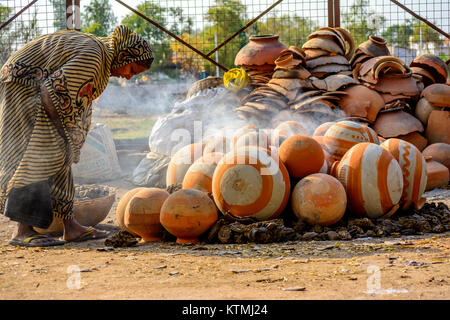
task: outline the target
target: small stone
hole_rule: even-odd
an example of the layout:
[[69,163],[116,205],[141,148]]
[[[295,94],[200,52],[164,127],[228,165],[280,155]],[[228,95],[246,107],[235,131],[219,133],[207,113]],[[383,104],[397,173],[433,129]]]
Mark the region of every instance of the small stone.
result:
[[333,241],[338,239],[338,234],[334,231],[328,231],[327,234],[329,240]]
[[338,238],[342,240],[351,240],[352,238],[351,234],[347,231],[346,231],[343,230],[338,232]]
[[304,287],[291,287],[287,288],[282,288],[283,291],[304,291],[307,289]]
[[317,236],[319,235],[315,232],[308,232],[302,235],[301,240],[306,241],[312,240],[313,239]]
[[376,237],[376,233],[372,230],[367,230],[366,234],[368,238],[369,237]]

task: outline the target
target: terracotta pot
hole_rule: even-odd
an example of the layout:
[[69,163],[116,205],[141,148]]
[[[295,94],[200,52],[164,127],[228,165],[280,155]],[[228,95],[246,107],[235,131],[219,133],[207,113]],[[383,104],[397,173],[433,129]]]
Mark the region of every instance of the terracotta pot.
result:
[[377,134],[373,129],[366,125],[362,125],[365,126],[366,131],[366,135],[368,139],[368,143],[369,142],[377,144],[380,144],[380,142],[379,138]]
[[320,29],[315,31],[308,35],[307,40],[310,40],[314,38],[321,38],[330,40],[334,42],[340,46],[343,51],[345,51],[346,50],[345,41],[341,33],[336,31],[331,28],[322,28]]
[[235,148],[235,144],[240,136],[250,132],[254,132],[257,130],[255,126],[253,125],[248,125],[240,128],[235,131],[230,141],[230,151],[233,151]]
[[442,188],[447,186],[449,182],[449,169],[445,166],[438,162],[431,159],[431,157],[427,157],[426,161],[427,169],[427,179],[426,192],[435,188]]
[[421,76],[422,78],[422,82],[423,82],[425,87],[426,87],[432,84],[436,83],[436,81],[433,77],[431,73],[425,69],[424,69],[420,67],[412,67],[410,68],[413,74],[416,74]]
[[426,130],[425,135],[427,138],[429,144],[440,143],[445,143],[450,144],[450,111],[441,111],[435,110],[430,113]]
[[[104,220],[108,214],[115,200],[115,194],[110,194],[110,195],[103,197],[90,200],[80,201],[75,201],[73,208],[73,213],[74,217],[81,225],[86,226],[94,226]],[[59,218],[54,217],[54,218],[49,228],[45,229],[38,228],[34,228],[37,232],[41,233],[45,233],[55,235],[62,235],[64,230],[63,220]]]
[[230,146],[230,142],[228,138],[224,136],[214,136],[206,142],[203,154],[216,153],[214,152],[225,153],[231,151]]
[[345,54],[344,51],[340,45],[334,41],[329,39],[323,38],[312,38],[304,43],[302,46],[303,51],[304,50],[317,49],[328,51],[330,53],[335,53],[343,56]]
[[142,237],[142,242],[162,241],[163,228],[160,222],[160,210],[165,200],[169,197],[169,193],[165,190],[156,188],[144,188],[144,189],[136,193],[130,200],[125,210],[124,222],[126,227],[134,233]]
[[346,210],[347,200],[347,196],[344,188],[340,182],[335,178],[329,175],[321,173],[317,173],[308,176],[299,181],[296,185],[292,193],[291,202],[291,206],[294,213],[300,220],[303,220],[312,225],[318,224],[324,226],[332,225],[340,220],[343,216]]
[[286,167],[291,177],[298,178],[302,178],[310,174],[318,173],[323,165],[324,157],[323,151],[321,145],[314,139],[304,135],[296,135],[288,138],[282,143],[279,149],[279,155],[281,160]]
[[357,48],[366,54],[373,57],[382,56],[387,56],[391,55],[386,45],[387,43],[384,39],[376,36],[374,36],[370,35],[368,40],[362,43]]
[[287,49],[288,47],[281,43],[278,35],[261,35],[257,36],[251,36],[249,39],[249,43],[242,47],[236,56],[234,64],[238,66],[247,65],[265,65],[263,64],[275,65],[275,61],[283,50]]
[[287,121],[280,123],[273,131],[271,144],[274,146],[278,147],[289,137],[296,135],[308,135],[308,132],[299,122],[295,121]]
[[418,102],[415,109],[415,115],[422,123],[425,127],[427,125],[429,116],[433,110],[439,110],[438,108],[431,105],[426,98],[421,98]]
[[253,146],[261,147],[267,149],[270,147],[271,143],[268,136],[261,130],[250,132],[249,132],[242,135],[237,139],[235,144],[234,145],[234,149],[242,147]]
[[324,136],[324,142],[329,153],[336,159],[340,159],[350,148],[359,143],[369,141],[367,134],[367,126],[351,121],[341,121],[334,124],[329,128]]
[[388,217],[398,210],[403,188],[403,178],[402,171],[399,164],[391,154],[381,146],[371,143],[359,143],[347,151],[341,161],[333,163],[331,174],[334,176],[343,184],[347,194],[348,206],[351,212],[357,215],[374,219],[382,217]]
[[438,162],[444,165],[450,170],[450,144],[444,143],[435,143],[426,147],[422,152],[425,157],[431,157],[433,160]]
[[194,161],[195,161],[201,157],[203,153],[204,143],[199,142],[197,143],[191,144],[184,147],[177,151],[170,161],[167,169],[166,176],[166,186],[169,186],[178,184],[182,184],[185,174]]
[[206,154],[192,164],[187,171],[182,184],[182,189],[196,189],[208,193],[212,193],[212,178],[216,167],[225,154],[221,153],[209,153],[211,154]]
[[422,54],[414,59],[410,64],[410,67],[420,67],[426,70],[431,73],[437,84],[438,83],[446,83],[448,76],[447,66],[443,60],[438,56],[431,54]]
[[192,189],[183,189],[173,193],[166,199],[161,208],[160,217],[160,223],[168,232],[177,237],[176,243],[182,244],[189,243],[195,243],[199,242],[198,237],[208,230],[218,219],[218,214],[217,209],[213,202],[207,194],[201,191]]
[[324,136],[326,132],[335,122],[327,122],[320,124],[315,130],[312,137],[319,136]]
[[403,140],[392,138],[382,143],[381,146],[391,153],[398,162],[403,174],[403,189],[402,196],[399,203],[402,209],[406,211],[412,204],[418,210],[422,208],[426,201],[426,198],[422,197],[426,187],[427,181],[427,175],[425,159],[420,151],[412,144]]
[[413,132],[406,135],[401,135],[397,137],[397,138],[408,142],[412,144],[416,147],[422,152],[422,150],[424,150],[428,143],[428,140],[419,133],[417,132]]
[[337,90],[343,89],[352,85],[354,85],[358,84],[358,81],[349,76],[341,74],[337,74],[335,75],[331,75],[325,78],[324,80],[327,86],[327,91],[339,91]]
[[124,221],[125,211],[128,204],[131,199],[134,195],[140,191],[146,189],[142,187],[138,187],[131,190],[125,193],[120,199],[117,206],[116,211],[116,218],[117,222],[121,229],[130,233],[134,235],[138,235],[137,234],[127,228]]
[[421,93],[421,97],[423,97],[427,99],[427,100],[432,106],[437,107],[445,107],[449,108],[450,106],[450,86],[449,86],[445,84],[436,83],[425,88]]
[[230,212],[234,215],[241,217],[252,217],[261,221],[275,218],[279,216],[286,206],[289,199],[290,191],[290,184],[289,175],[283,163],[276,157],[270,156],[263,149],[254,147],[248,147],[246,148],[240,148],[233,152],[226,154],[217,166],[213,176],[213,183],[212,191],[215,203],[222,213]]
[[347,116],[355,116],[364,117],[371,121],[375,121],[379,111],[385,107],[385,103],[383,99],[379,93],[374,90],[372,90],[363,85],[354,85],[349,87],[344,90],[347,94],[341,98],[338,104]]
[[421,132],[425,131],[424,130],[422,123],[416,118],[410,114],[400,110],[400,111],[381,113],[377,118],[372,128],[381,136],[385,138],[397,137],[401,135],[405,135],[416,131]]
[[346,51],[345,56],[348,60],[349,59],[352,57],[355,50],[355,45],[354,40],[350,32],[344,28],[338,27],[333,28],[340,33],[343,37],[345,41],[348,45],[347,51]]

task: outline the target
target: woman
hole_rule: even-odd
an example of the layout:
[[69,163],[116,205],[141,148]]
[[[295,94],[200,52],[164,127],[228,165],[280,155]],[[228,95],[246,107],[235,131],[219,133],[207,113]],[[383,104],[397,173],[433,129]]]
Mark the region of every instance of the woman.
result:
[[[71,170],[71,164],[79,162],[80,150],[84,143],[90,127],[92,111],[91,104],[106,88],[110,76],[130,78],[150,68],[153,58],[152,51],[149,45],[143,38],[124,26],[119,26],[107,37],[103,38],[70,30],[62,31],[39,37],[25,45],[8,59],[0,71],[0,212],[14,221],[18,222],[18,228],[10,243],[15,245],[32,246],[46,246],[63,244],[68,241],[80,241],[106,237],[106,232],[80,225],[73,217],[74,187]],[[46,235],[38,235],[32,227],[47,229],[54,216],[63,219],[64,228],[63,241],[59,241]]]

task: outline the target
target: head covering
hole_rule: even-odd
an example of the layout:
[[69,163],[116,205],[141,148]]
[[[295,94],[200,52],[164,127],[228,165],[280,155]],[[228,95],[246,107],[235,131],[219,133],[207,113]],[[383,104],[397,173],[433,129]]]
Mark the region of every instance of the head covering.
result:
[[110,48],[113,52],[113,60],[111,66],[111,70],[125,65],[134,62],[147,60],[151,64],[154,59],[150,46],[146,40],[141,36],[135,33],[126,26],[120,25],[114,29],[114,30],[106,39]]

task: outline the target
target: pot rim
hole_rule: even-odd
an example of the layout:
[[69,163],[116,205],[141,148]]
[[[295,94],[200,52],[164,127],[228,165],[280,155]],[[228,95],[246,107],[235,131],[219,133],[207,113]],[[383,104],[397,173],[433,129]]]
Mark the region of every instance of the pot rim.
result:
[[380,37],[372,35],[370,35],[369,38],[373,43],[380,45],[386,45],[387,41],[384,39]]
[[278,39],[279,37],[279,35],[267,34],[263,35],[253,35],[249,37],[249,40],[254,40],[271,39]]

